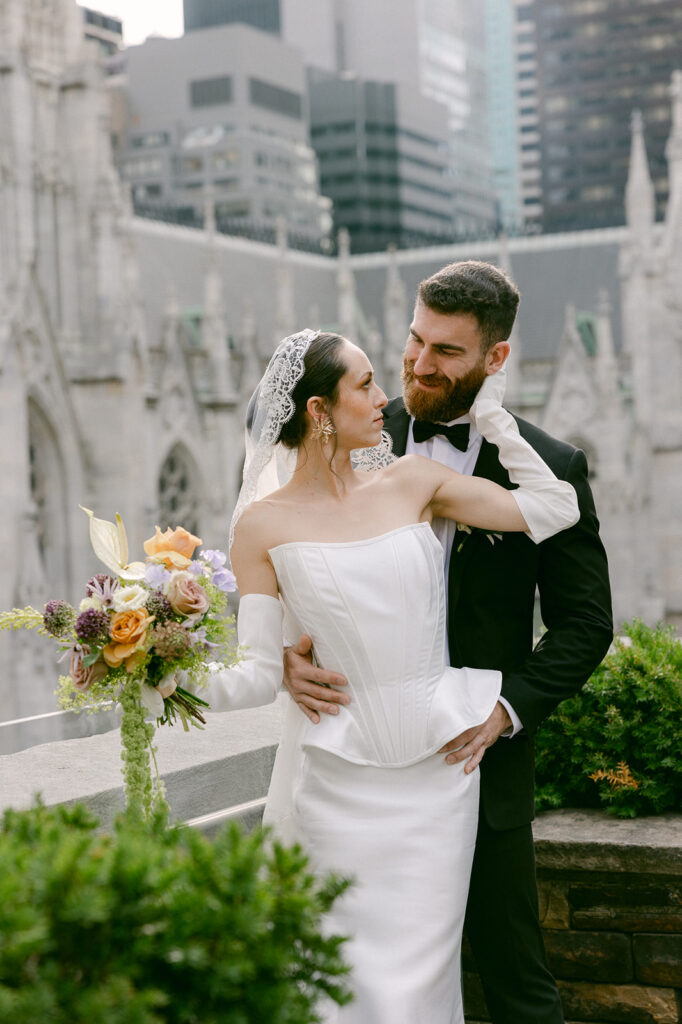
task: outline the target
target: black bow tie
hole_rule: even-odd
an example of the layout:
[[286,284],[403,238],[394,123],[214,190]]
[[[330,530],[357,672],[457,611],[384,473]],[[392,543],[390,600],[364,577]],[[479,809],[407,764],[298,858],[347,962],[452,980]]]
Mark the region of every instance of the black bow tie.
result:
[[469,441],[470,425],[465,423],[447,426],[442,424],[415,420],[413,424],[413,435],[415,443],[421,443],[436,435],[442,435],[456,448],[461,451],[467,451]]

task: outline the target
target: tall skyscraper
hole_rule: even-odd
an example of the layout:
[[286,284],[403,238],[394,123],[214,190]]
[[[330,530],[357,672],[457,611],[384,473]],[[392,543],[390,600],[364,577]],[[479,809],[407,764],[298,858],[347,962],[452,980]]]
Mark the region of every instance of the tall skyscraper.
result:
[[498,223],[507,230],[514,230],[522,219],[521,208],[519,155],[517,149],[517,133],[516,86],[514,48],[514,11],[513,0],[485,0],[488,101],[488,125],[492,186],[496,204]]
[[682,66],[682,4],[675,0],[516,0],[516,45],[520,148],[526,214],[546,232],[623,224],[624,197],[630,146],[630,125],[633,108],[641,110],[646,128],[646,144],[656,196],[656,209],[660,219],[667,201],[665,148],[670,129],[669,85],[672,72]]
[[318,158],[321,192],[333,200],[334,228],[348,228],[353,252],[377,251],[392,244],[402,248],[446,242],[453,236],[451,179],[448,174],[447,115],[444,105],[425,98],[406,86],[311,70],[309,74],[311,140]]
[[535,29],[535,0],[515,0],[514,51],[516,70],[516,119],[518,164],[520,173],[521,218],[526,225],[540,230],[542,207],[538,102],[537,45]]

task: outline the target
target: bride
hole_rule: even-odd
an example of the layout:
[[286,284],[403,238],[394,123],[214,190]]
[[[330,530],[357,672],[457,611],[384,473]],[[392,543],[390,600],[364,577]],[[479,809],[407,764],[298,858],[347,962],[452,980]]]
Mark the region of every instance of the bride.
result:
[[250,428],[243,485],[231,527],[231,558],[240,593],[238,635],[244,660],[211,676],[208,697],[214,711],[248,707],[273,702],[282,685],[282,635],[310,635],[317,663],[344,672],[351,703],[335,716],[327,716],[315,727],[289,703],[264,817],[284,839],[302,842],[316,871],[335,870],[356,880],[329,915],[328,928],[351,937],[346,947],[355,999],[347,1008],[327,1007],[325,1021],[349,1024],[463,1024],[458,965],[467,890],[477,826],[479,772],[446,765],[437,750],[489,716],[499,697],[500,671],[447,667],[443,551],[430,526],[433,517],[445,517],[489,531],[526,531],[536,543],[578,521],[574,488],[557,478],[520,436],[513,417],[502,408],[503,372],[488,376],[469,414],[480,433],[497,447],[516,490],[509,491],[485,479],[463,476],[418,455],[394,459],[382,434],[383,395],[364,352],[337,334],[303,331],[284,340],[275,352],[247,412]]

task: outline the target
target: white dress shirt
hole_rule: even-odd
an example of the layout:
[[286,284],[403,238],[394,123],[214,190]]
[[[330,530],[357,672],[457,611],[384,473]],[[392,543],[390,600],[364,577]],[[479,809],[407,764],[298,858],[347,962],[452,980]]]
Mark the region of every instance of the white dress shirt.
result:
[[[443,425],[470,424],[469,444],[466,451],[460,451],[442,435],[435,435],[426,441],[418,443],[414,440],[412,427],[415,417],[411,417],[406,446],[406,454],[415,454],[422,455],[465,475],[472,475],[482,444],[482,436],[471,422],[469,415],[465,414]],[[449,566],[456,529],[456,523],[450,519],[433,518],[432,527],[444,550],[446,593],[447,599]],[[499,701],[509,713],[513,727],[502,735],[511,738],[524,728],[519,717],[506,699],[500,695]]]

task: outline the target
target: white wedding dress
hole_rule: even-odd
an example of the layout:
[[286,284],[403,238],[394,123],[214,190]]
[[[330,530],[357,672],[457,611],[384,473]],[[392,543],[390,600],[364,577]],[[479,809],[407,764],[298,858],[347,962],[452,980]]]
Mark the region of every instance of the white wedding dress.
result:
[[463,1024],[459,966],[461,935],[477,826],[479,772],[465,776],[462,765],[449,766],[436,751],[447,741],[489,717],[500,694],[500,672],[447,667],[443,550],[428,524],[419,522],[358,542],[292,542],[270,550],[291,635],[310,634],[317,663],[346,675],[351,703],[313,726],[291,701],[273,773],[265,819],[285,841],[300,840],[317,872],[336,871],[354,878],[354,885],[337,902],[326,921],[329,932],[351,936],[344,953],[352,966],[350,985],[356,998],[348,1007],[326,1006],[326,1024]]

